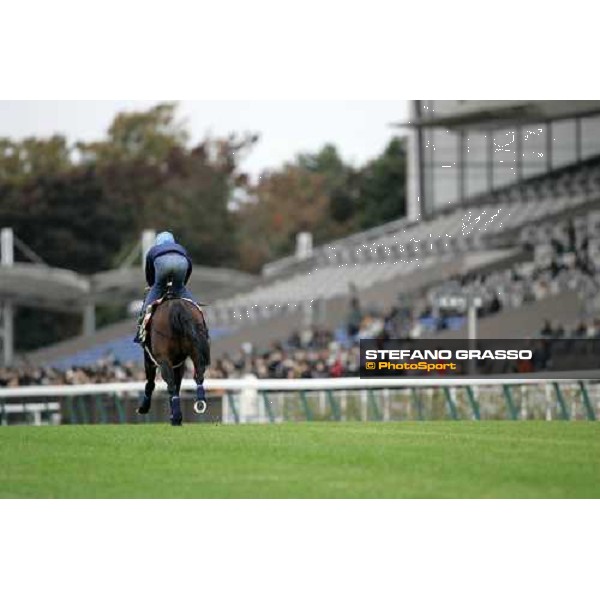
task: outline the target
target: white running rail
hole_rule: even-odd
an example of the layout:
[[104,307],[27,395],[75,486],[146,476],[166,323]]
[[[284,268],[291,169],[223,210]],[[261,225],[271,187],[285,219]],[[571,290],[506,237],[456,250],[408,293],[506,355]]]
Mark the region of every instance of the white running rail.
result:
[[[456,418],[457,394],[465,394],[467,388],[471,388],[469,400],[473,414],[480,418],[478,405],[480,393],[485,397],[486,390],[493,391],[496,398],[502,401],[509,388],[527,389],[537,398],[542,398],[546,413],[545,419],[552,419],[559,403],[562,419],[585,418],[594,419],[600,408],[600,378],[596,372],[593,380],[588,377],[584,380],[565,373],[547,379],[499,378],[494,379],[409,377],[393,378],[381,378],[259,379],[251,375],[238,379],[208,379],[203,383],[209,396],[220,398],[220,420],[225,423],[278,421],[285,418],[276,407],[285,406],[286,398],[297,397],[303,404],[307,418],[312,418],[307,402],[309,397],[319,405],[317,412],[323,416],[328,397],[333,411],[333,394],[335,399],[337,419],[343,419],[349,397],[358,398],[362,419],[367,421],[369,406],[376,397],[380,419],[390,420],[390,394],[401,395],[407,399],[412,394],[431,396],[434,388],[445,388],[444,394],[451,417]],[[62,401],[68,405],[74,402],[92,405],[112,396],[134,403],[144,390],[145,382],[122,382],[97,384],[26,386],[0,389],[0,424],[8,423],[9,414],[21,413],[36,425],[46,421],[60,423]],[[531,408],[528,404],[535,404],[536,400],[528,400],[522,403],[517,417],[515,405],[509,397],[507,403],[513,418],[532,418]],[[182,382],[181,391],[196,391],[195,380],[187,379]],[[157,382],[156,391],[165,393],[165,382]]]
[[[223,391],[238,392],[243,390],[262,391],[362,390],[369,389],[389,389],[411,387],[424,387],[428,388],[476,386],[495,386],[507,384],[530,385],[541,385],[555,383],[577,383],[580,379],[569,377],[559,377],[539,379],[507,378],[498,379],[447,378],[411,378],[407,377],[397,378],[380,378],[364,379],[356,377],[338,378],[294,379],[260,379],[250,376],[242,379],[205,379],[204,386],[207,391]],[[25,386],[8,388],[0,388],[0,398],[64,397],[134,392],[144,392],[144,382],[125,382],[117,383],[66,385]],[[196,390],[195,380],[185,378],[182,382],[181,390],[187,391]],[[166,391],[165,382],[157,382],[156,391]]]

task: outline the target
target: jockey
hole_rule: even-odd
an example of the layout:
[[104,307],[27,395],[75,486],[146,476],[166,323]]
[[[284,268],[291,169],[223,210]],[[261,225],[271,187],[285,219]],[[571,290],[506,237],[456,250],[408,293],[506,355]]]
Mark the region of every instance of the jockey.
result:
[[138,325],[134,342],[141,343],[139,336],[139,330],[147,308],[150,304],[161,298],[166,293],[168,280],[172,280],[172,289],[175,296],[195,301],[186,286],[192,272],[192,263],[185,248],[175,242],[173,235],[169,232],[160,232],[156,238],[155,245],[147,252],[145,268],[146,280],[149,290],[144,299],[143,304],[138,320]]

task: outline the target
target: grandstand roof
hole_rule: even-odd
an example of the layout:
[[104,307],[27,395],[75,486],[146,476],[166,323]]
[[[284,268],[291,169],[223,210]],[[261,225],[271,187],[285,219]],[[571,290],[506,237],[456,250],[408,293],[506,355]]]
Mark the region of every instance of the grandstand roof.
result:
[[421,118],[394,124],[403,127],[435,127],[483,129],[518,123],[529,123],[560,118],[561,119],[579,116],[585,116],[600,113],[600,101],[479,101],[465,101],[465,105],[461,104],[449,106],[447,112],[437,112],[436,116],[425,115]]
[[[38,264],[16,263],[9,266],[0,266],[0,279],[3,283],[0,292],[0,300],[9,300],[18,305],[47,308],[69,312],[81,310],[86,304],[118,304],[141,298],[145,283],[141,268],[124,268],[103,272],[90,276],[81,275],[71,271]],[[195,266],[191,289],[202,301],[209,302],[220,297],[246,289],[255,285],[257,278],[252,275],[229,269]]]
[[0,266],[0,278],[2,285],[0,292],[0,300],[9,300],[21,305],[49,308],[62,308],[66,311],[74,310],[80,303],[81,299],[89,297],[91,288],[89,279],[69,270],[49,267],[43,265],[23,263],[17,263],[10,266]]

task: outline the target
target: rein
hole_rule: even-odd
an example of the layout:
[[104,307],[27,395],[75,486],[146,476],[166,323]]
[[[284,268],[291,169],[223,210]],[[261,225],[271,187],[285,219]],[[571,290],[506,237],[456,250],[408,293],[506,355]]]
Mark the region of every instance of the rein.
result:
[[[149,348],[146,344],[143,345],[144,349],[153,363],[157,368],[160,368],[160,365],[156,360],[151,352]],[[176,365],[171,366],[173,369],[177,368],[184,364],[185,360],[185,358],[183,361]]]

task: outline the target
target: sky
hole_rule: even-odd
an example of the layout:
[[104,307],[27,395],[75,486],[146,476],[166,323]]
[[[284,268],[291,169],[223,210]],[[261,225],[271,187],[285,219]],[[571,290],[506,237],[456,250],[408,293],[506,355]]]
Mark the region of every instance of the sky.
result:
[[[408,120],[408,104],[407,100],[388,101],[183,101],[178,104],[178,117],[187,121],[192,143],[199,141],[205,134],[224,135],[233,132],[258,132],[261,138],[242,166],[255,177],[264,169],[277,167],[300,152],[315,152],[327,142],[334,143],[345,160],[356,166],[361,165],[381,152],[391,137],[400,131],[389,124]],[[63,134],[71,141],[79,140],[86,141],[102,138],[117,112],[149,108],[160,101],[0,101],[0,137],[22,138],[28,136],[49,136],[56,133]]]

